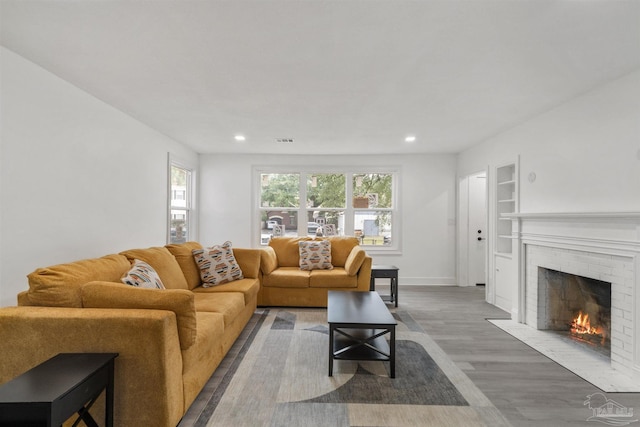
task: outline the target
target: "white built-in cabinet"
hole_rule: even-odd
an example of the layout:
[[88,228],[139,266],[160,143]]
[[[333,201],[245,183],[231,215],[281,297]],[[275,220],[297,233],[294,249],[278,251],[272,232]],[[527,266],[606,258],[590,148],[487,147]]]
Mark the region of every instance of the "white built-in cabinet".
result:
[[512,163],[496,168],[496,224],[495,228],[496,232],[496,237],[495,252],[499,254],[511,254],[513,250],[512,237],[512,222],[510,218],[505,218],[503,214],[513,213],[517,212],[517,193],[516,164]]
[[494,275],[493,304],[513,314],[513,302],[514,288],[518,282],[517,264],[518,260],[517,248],[513,236],[513,219],[503,215],[518,213],[518,166],[517,161],[495,167],[495,197],[494,234],[493,257]]

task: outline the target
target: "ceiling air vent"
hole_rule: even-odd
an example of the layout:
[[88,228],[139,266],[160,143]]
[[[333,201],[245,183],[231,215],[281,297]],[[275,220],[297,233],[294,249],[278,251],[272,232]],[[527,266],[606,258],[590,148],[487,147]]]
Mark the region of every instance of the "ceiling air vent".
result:
[[295,142],[293,138],[276,138],[275,141],[278,144],[292,144]]

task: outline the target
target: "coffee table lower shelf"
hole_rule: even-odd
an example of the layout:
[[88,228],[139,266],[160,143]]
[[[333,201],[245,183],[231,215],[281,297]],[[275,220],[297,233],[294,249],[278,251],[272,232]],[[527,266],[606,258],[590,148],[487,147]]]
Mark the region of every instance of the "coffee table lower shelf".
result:
[[332,340],[332,344],[330,349],[329,376],[332,376],[333,370],[333,360],[361,360],[384,361],[390,362],[390,377],[395,378],[395,361],[394,348],[390,346],[384,335],[391,334],[392,341],[395,330],[391,328],[385,329],[350,328],[342,327],[333,327],[330,331],[330,340]]

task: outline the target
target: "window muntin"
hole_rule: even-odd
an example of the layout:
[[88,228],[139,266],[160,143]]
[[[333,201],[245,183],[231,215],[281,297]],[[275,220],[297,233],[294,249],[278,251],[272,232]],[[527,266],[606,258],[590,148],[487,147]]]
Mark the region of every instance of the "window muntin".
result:
[[[322,231],[325,224],[332,224],[328,228],[335,229],[337,235],[350,235],[358,237],[362,245],[369,246],[373,249],[397,250],[399,245],[397,239],[392,239],[394,229],[400,217],[394,214],[397,208],[396,190],[398,171],[352,172],[335,173],[302,168],[298,173],[278,173],[276,166],[272,170],[262,171],[256,170],[259,181],[258,204],[257,208],[260,214],[260,245],[267,245],[273,234],[273,225],[284,221],[283,211],[287,213],[289,219],[284,228],[284,234],[290,236],[308,236],[325,235]],[[298,212],[297,216],[293,217],[293,212]],[[283,203],[287,206],[276,206]]]

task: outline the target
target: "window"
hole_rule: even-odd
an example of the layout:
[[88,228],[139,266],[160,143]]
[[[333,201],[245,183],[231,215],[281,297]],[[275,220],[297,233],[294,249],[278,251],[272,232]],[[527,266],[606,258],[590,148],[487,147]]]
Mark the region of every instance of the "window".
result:
[[169,165],[169,207],[168,236],[167,241],[170,243],[183,243],[190,240],[190,236],[194,235],[194,226],[195,222],[194,213],[194,203],[193,199],[194,191],[194,170],[171,160],[170,159]]
[[392,229],[397,228],[396,219],[397,204],[395,200],[398,172],[393,170],[365,172],[302,170],[287,173],[257,167],[254,174],[257,181],[257,210],[259,217],[260,245],[266,245],[273,236],[281,235],[296,236],[351,235],[358,237],[362,245],[386,249],[397,249],[399,245],[393,238]]

